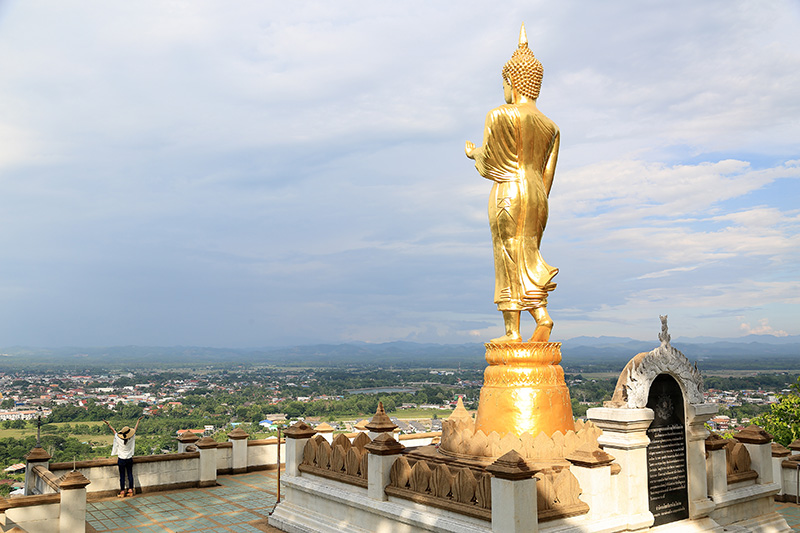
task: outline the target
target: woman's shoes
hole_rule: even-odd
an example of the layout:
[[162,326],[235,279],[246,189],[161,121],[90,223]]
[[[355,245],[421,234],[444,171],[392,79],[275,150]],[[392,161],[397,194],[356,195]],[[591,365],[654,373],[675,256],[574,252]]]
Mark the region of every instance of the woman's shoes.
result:
[[134,495],[134,491],[133,489],[129,489],[127,492],[127,496],[129,497],[133,497]]
[[126,496],[126,491],[122,490],[122,492],[121,490],[117,496],[118,498],[122,498]]

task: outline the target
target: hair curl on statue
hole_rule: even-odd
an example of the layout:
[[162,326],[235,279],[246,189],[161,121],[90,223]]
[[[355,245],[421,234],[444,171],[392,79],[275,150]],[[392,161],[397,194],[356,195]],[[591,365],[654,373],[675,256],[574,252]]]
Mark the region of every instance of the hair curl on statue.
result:
[[513,53],[511,58],[504,66],[502,70],[503,79],[507,82],[522,95],[530,99],[537,99],[540,91],[543,75],[543,67],[540,61],[534,56],[533,52],[529,49],[524,27],[524,24],[520,33],[520,41],[517,50]]

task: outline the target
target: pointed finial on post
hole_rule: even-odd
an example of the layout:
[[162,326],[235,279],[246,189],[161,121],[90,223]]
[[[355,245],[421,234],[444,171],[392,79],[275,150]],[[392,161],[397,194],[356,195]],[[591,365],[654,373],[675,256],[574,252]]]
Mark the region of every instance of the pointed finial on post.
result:
[[37,436],[36,447],[40,447],[41,428],[42,422],[41,424],[41,419],[42,407],[40,406],[36,409],[38,410],[37,421]]
[[670,345],[671,336],[669,335],[667,321],[668,315],[660,315],[660,319],[662,324],[661,332],[658,337],[662,344],[662,346],[669,347]]
[[524,47],[528,45],[528,41],[525,28],[524,23],[522,23],[520,32],[519,41],[519,46],[520,48]]
[[371,420],[366,426],[369,431],[375,433],[393,432],[397,427],[386,413],[382,401],[380,401],[375,414]]

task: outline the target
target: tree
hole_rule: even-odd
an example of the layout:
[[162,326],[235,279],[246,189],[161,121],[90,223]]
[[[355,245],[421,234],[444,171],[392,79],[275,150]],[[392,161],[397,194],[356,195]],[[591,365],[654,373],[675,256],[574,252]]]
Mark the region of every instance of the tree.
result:
[[580,404],[580,401],[576,398],[572,398],[571,401],[573,416],[577,417],[581,417],[585,416],[589,406]]
[[135,419],[143,415],[143,409],[139,405],[129,404],[124,405],[120,408],[118,403],[117,409],[121,418],[130,419]]
[[295,401],[286,402],[284,407],[284,411],[289,418],[296,418],[304,415],[304,406],[301,402]]
[[752,422],[766,430],[769,433],[773,435],[775,441],[785,446],[800,437],[800,377],[798,381],[790,387],[791,392],[787,394],[779,396],[778,402],[771,405],[769,412],[763,414],[752,420]]
[[260,408],[256,405],[252,405],[247,411],[246,417],[250,422],[254,424],[258,424],[263,418],[263,414]]
[[116,380],[113,384],[116,387],[121,388],[127,386],[133,386],[135,383],[134,379],[129,377],[123,376]]

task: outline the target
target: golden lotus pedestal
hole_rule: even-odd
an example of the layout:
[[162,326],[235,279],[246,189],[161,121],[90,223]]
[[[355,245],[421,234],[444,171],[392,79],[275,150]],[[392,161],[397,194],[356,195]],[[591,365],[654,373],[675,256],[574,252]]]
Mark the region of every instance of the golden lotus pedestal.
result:
[[479,406],[475,422],[475,431],[482,431],[486,435],[496,432],[501,438],[510,432],[519,437],[525,433],[535,436],[543,431],[548,437],[559,431],[564,434],[575,429],[569,392],[565,382],[563,369],[559,364],[561,360],[561,343],[523,342],[519,343],[486,344],[486,360],[489,365],[484,372],[484,384],[481,388]]

